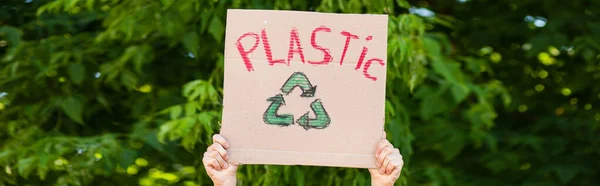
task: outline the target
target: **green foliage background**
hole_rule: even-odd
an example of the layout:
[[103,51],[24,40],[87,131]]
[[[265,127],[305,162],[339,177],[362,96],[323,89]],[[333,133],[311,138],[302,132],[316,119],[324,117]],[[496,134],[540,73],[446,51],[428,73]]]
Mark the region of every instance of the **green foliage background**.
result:
[[[462,185],[598,185],[600,181],[600,104],[600,87],[595,85],[600,76],[600,37],[599,2],[588,0],[501,0],[418,1],[392,0],[251,0],[54,0],[3,0],[0,5],[0,185],[211,185],[201,163],[201,157],[212,135],[219,130],[223,76],[223,55],[226,8],[320,11],[325,12],[389,14],[388,76],[386,107],[386,130],[392,143],[401,149],[406,164],[397,185],[425,186]],[[238,174],[241,183],[251,185],[368,185],[369,177],[367,170],[323,167],[243,165]]]

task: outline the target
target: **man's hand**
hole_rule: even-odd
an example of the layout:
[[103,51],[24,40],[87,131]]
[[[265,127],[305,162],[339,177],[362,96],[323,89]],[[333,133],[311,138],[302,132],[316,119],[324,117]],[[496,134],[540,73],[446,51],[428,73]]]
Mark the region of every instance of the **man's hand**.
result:
[[399,177],[404,163],[401,155],[398,149],[393,146],[385,137],[385,131],[384,133],[384,137],[377,146],[377,149],[375,154],[377,161],[377,169],[369,169],[371,176],[371,183],[373,186],[377,185],[378,186],[392,186],[396,181]]
[[207,148],[207,152],[204,153],[203,162],[206,171],[209,176],[212,180],[215,185],[224,186],[229,185],[236,186],[236,173],[238,166],[227,162],[229,160],[229,156],[226,150],[229,148],[229,144],[224,137],[216,133],[213,137],[213,144]]

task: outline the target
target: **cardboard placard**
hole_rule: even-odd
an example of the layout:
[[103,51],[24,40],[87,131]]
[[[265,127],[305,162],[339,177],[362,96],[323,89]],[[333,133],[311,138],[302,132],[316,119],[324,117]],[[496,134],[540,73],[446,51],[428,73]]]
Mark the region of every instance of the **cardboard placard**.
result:
[[254,164],[304,165],[367,168],[374,168],[376,144],[383,138],[387,51],[387,15],[336,14],[295,11],[249,10],[228,10],[226,27],[224,64],[225,68],[224,87],[224,103],[221,133],[230,143],[230,161],[235,163]]

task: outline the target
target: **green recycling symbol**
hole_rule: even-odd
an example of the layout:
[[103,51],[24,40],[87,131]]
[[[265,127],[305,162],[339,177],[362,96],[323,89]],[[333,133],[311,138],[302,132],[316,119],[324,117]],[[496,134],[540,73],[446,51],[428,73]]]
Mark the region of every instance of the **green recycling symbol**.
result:
[[298,87],[303,91],[300,97],[307,98],[315,97],[316,87],[312,85],[305,74],[301,72],[294,72],[287,80],[281,88],[282,93],[274,96],[267,99],[267,101],[271,102],[266,111],[264,112],[263,119],[266,124],[269,124],[281,126],[287,126],[291,125],[295,122],[307,130],[311,128],[322,129],[328,127],[331,121],[331,119],[324,108],[320,99],[314,100],[310,105],[311,110],[315,113],[316,118],[309,118],[310,111],[307,112],[294,121],[294,116],[291,114],[277,114],[280,107],[285,105],[285,101],[282,94],[287,95],[295,88]]

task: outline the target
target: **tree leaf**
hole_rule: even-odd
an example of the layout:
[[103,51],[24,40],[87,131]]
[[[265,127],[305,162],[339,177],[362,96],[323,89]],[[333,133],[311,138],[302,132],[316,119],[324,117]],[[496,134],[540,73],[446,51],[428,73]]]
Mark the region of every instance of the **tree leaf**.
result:
[[187,51],[191,52],[195,57],[198,56],[199,46],[199,41],[200,43],[197,33],[192,31],[193,32],[189,32],[182,38],[182,42]]
[[128,70],[124,70],[121,74],[120,79],[121,84],[124,86],[129,88],[136,87],[138,80],[136,76],[132,72]]
[[66,114],[66,115],[74,121],[80,124],[83,124],[82,114],[83,104],[80,100],[74,97],[69,97],[67,98],[62,100],[59,104],[62,109]]
[[295,166],[294,169],[296,181],[296,185],[302,186],[305,185],[305,177],[304,170],[300,169],[302,168],[298,166]]
[[581,171],[581,167],[576,165],[563,165],[559,166],[555,166],[554,170],[558,177],[560,181],[564,184],[568,183],[570,181]]
[[73,63],[68,65],[68,73],[70,78],[72,82],[78,85],[81,85],[85,77],[85,66],[82,65],[77,63]]
[[462,73],[460,69],[460,64],[455,62],[440,60],[433,60],[432,63],[433,70],[437,73],[441,75],[447,80],[453,83],[461,83],[459,80],[461,79],[460,76]]
[[423,45],[427,54],[428,54],[434,58],[441,57],[441,46],[435,39],[428,37],[424,37],[423,40]]
[[410,7],[410,3],[408,1],[404,0],[396,0],[397,4],[401,7],[407,9]]
[[36,157],[27,157],[29,158],[19,159],[17,163],[18,172],[22,177],[27,178],[33,170],[35,170],[36,167],[35,167],[37,159]]
[[110,109],[110,104],[107,100],[102,94],[98,94],[98,97],[97,95],[96,99],[98,102],[99,103],[107,109],[111,110]]
[[212,35],[217,42],[217,43],[221,44],[222,42],[225,30],[224,31],[225,27],[222,21],[216,16],[215,15],[211,21],[208,32]]
[[6,38],[8,47],[13,48],[17,47],[20,43],[21,41],[22,31],[19,29],[14,27],[8,26],[4,26],[0,27],[0,36],[2,36]]
[[170,116],[171,120],[174,120],[180,117],[182,112],[182,110],[183,110],[181,105],[177,105],[177,106],[172,107],[170,112]]
[[190,102],[185,104],[185,115],[187,116],[191,116],[195,114],[196,112],[196,104],[194,102]]
[[161,0],[162,5],[163,3],[163,8],[161,9],[165,10],[169,8],[173,3],[175,1],[169,0]]
[[121,167],[128,167],[128,166],[133,164],[138,155],[137,151],[134,150],[129,148],[124,148],[120,153],[119,155],[118,162]]
[[88,10],[89,11],[93,11],[94,9],[95,0],[87,0],[86,2],[86,6]]
[[173,121],[169,121],[161,125],[158,132],[157,133],[157,140],[162,143],[166,143],[165,139],[170,132],[177,127],[178,123],[178,121],[176,120],[171,120]]
[[486,162],[485,163],[485,166],[489,169],[494,173],[498,173],[502,171],[506,170],[512,167],[518,167],[519,165],[519,157],[516,153],[510,152],[499,152],[497,153],[491,153],[486,155],[482,157],[482,161]]
[[455,101],[458,103],[462,102],[469,94],[470,93],[470,89],[466,85],[458,83],[451,86],[451,91]]
[[420,113],[424,120],[425,119],[430,119],[435,115],[442,113],[450,108],[450,106],[454,104],[449,100],[444,97],[445,92],[447,92],[445,87],[441,89],[441,90],[434,94],[428,96],[422,100]]

